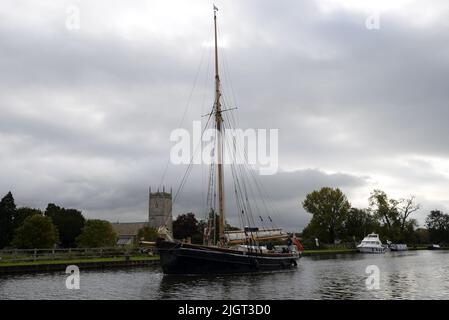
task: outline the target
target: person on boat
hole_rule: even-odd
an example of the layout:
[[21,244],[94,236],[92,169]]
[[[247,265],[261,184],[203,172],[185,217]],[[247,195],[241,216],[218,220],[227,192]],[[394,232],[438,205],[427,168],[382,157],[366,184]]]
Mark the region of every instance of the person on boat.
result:
[[289,232],[288,237],[286,243],[288,250],[289,253],[291,251],[291,247],[293,243],[292,236]]
[[272,242],[270,242],[272,241],[268,242],[266,246],[267,250],[272,251],[274,250],[274,246]]
[[296,245],[297,248],[299,252],[303,252],[304,251],[303,247],[298,238],[294,235],[293,238],[293,244]]
[[205,227],[203,231],[203,243],[204,245],[208,245],[209,243],[209,232],[208,227]]

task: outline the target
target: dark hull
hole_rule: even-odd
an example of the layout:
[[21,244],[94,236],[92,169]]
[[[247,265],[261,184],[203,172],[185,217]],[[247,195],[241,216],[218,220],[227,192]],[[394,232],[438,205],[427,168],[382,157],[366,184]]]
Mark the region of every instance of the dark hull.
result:
[[161,266],[165,274],[225,274],[246,273],[270,271],[294,268],[297,264],[298,255],[287,254],[267,254],[244,252],[229,249],[203,246],[194,245],[167,241],[157,241],[157,248],[160,255]]

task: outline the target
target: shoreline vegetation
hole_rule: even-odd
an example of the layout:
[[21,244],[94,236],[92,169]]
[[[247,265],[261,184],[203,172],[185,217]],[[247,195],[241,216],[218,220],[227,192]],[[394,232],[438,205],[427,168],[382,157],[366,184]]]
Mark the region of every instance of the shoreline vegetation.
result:
[[[68,265],[75,265],[82,269],[95,269],[120,268],[138,267],[154,265],[159,265],[159,255],[132,255],[130,256],[104,257],[63,259],[54,259],[30,261],[16,261],[0,260],[0,275],[7,274],[21,274],[42,272],[64,271]],[[335,249],[326,249],[304,250],[303,257],[332,255],[339,254],[358,254],[357,249],[334,248]],[[421,246],[409,248],[409,251],[418,250],[427,250],[427,247]],[[442,247],[441,250],[449,250],[449,247]]]
[[80,258],[74,259],[52,260],[26,261],[17,261],[13,262],[9,261],[0,261],[0,275],[9,274],[22,274],[46,272],[61,271],[65,271],[68,265],[75,265],[81,269],[97,269],[120,268],[137,267],[153,265],[159,265],[159,257],[155,255],[153,256],[133,256],[97,258]]
[[[94,269],[156,265],[160,263],[157,255],[150,255],[152,250],[139,248],[137,239],[147,241],[155,241],[158,236],[157,230],[147,225],[138,230],[131,244],[122,245],[118,240],[119,236],[114,230],[110,222],[96,219],[86,219],[80,210],[61,207],[52,203],[48,204],[45,210],[25,207],[17,207],[12,193],[8,192],[0,201],[0,275],[11,273],[27,273],[53,271],[65,271],[68,265],[76,265],[82,269]],[[408,244],[409,250],[427,249],[428,244],[438,244],[443,249],[449,249],[449,215],[434,209],[426,218],[424,227],[418,227],[417,221],[410,216],[421,208],[414,196],[403,199],[392,199],[382,190],[375,190],[369,195],[369,208],[354,208],[344,193],[339,189],[325,187],[308,194],[302,204],[304,210],[312,216],[308,224],[302,231],[293,233],[301,242],[304,249],[303,256],[314,256],[357,253],[356,246],[369,232],[377,233],[385,241]],[[206,220],[197,220],[194,213],[180,214],[173,222],[173,238],[201,245],[204,241],[203,236],[208,221],[218,220],[213,211]],[[238,230],[239,228],[226,223],[226,230]],[[218,238],[218,228],[216,223],[215,228],[215,238]],[[284,243],[271,243],[275,245]]]

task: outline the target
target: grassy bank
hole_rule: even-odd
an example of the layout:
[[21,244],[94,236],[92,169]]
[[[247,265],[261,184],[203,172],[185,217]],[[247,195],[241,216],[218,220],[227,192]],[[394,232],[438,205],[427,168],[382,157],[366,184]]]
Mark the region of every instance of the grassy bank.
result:
[[[73,264],[98,263],[106,263],[111,262],[126,261],[125,257],[106,257],[104,258],[82,258],[72,259],[50,260],[26,261],[13,261],[15,262],[8,261],[4,261],[0,260],[0,268],[4,267],[27,266],[49,265],[68,264]],[[130,256],[128,261],[142,261],[159,260],[159,256]]]
[[79,270],[98,269],[121,268],[139,267],[159,264],[159,256],[140,256],[120,257],[106,257],[86,258],[64,259],[30,261],[8,261],[0,262],[0,275],[15,274],[27,274],[47,272],[58,272],[65,271],[68,265],[75,265],[81,269]]

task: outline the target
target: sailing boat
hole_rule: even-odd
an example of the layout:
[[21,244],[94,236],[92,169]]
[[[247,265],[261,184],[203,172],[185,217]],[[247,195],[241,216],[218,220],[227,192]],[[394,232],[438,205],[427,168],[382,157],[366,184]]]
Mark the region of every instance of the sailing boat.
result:
[[[297,266],[297,261],[300,257],[302,247],[297,239],[278,228],[268,228],[262,229],[252,226],[246,226],[241,230],[227,231],[225,221],[224,176],[222,160],[223,154],[223,143],[222,138],[224,129],[222,114],[221,96],[220,79],[218,70],[217,27],[217,9],[214,5],[215,65],[215,96],[213,112],[211,112],[215,119],[215,128],[221,134],[217,135],[217,160],[216,169],[212,168],[211,172],[216,171],[218,178],[215,190],[218,194],[218,239],[212,241],[211,230],[215,236],[216,215],[214,210],[211,212],[213,227],[209,226],[204,235],[205,240],[203,246],[174,240],[164,228],[160,229],[160,237],[156,242],[156,247],[159,253],[162,270],[166,274],[223,274],[257,272],[293,268]],[[274,247],[271,241],[287,241],[288,245]],[[262,245],[269,240],[269,245]],[[243,209],[240,214],[245,214]]]

